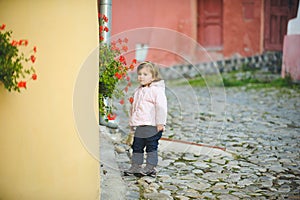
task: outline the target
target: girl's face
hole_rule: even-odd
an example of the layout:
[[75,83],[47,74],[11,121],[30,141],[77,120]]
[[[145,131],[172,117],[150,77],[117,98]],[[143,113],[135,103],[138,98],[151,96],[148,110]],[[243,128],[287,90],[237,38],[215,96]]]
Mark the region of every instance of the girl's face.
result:
[[145,67],[141,69],[138,72],[138,82],[142,85],[146,85],[150,83],[154,80],[151,72],[149,68],[150,67]]

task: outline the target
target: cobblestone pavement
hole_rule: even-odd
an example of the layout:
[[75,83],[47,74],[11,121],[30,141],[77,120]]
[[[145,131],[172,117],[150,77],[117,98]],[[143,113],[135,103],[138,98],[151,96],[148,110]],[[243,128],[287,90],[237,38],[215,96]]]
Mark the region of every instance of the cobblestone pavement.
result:
[[[181,200],[190,199],[293,199],[300,199],[300,91],[283,88],[279,89],[271,88],[261,89],[231,88],[221,89],[193,88],[189,86],[176,86],[168,83],[167,94],[169,111],[168,124],[164,137],[222,147],[226,148],[226,152],[230,152],[233,156],[220,156],[216,155],[191,153],[184,150],[177,152],[159,151],[159,159],[158,174],[155,178],[151,177],[138,178],[129,176],[123,178],[127,188],[127,193],[125,199],[177,199]],[[127,118],[124,112],[120,112],[120,130],[111,132],[116,142],[115,147],[116,157],[120,170],[128,168],[130,163],[128,147],[120,142],[128,128],[127,123]]]

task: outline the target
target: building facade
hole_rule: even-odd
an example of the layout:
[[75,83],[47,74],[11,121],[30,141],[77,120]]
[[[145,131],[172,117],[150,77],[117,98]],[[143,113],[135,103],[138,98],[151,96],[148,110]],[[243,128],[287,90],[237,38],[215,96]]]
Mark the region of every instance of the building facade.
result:
[[[35,64],[37,80],[28,84],[26,90],[22,88],[22,92],[8,92],[0,82],[0,156],[1,160],[0,171],[0,199],[7,199],[12,200],[17,199],[30,200],[34,199],[53,200],[65,200],[100,199],[100,171],[99,160],[92,156],[84,145],[78,134],[78,125],[74,119],[74,100],[81,100],[85,107],[91,103],[84,94],[73,97],[75,91],[79,89],[75,84],[82,73],[82,66],[93,50],[98,49],[98,37],[97,2],[93,0],[67,0],[63,1],[57,0],[46,1],[26,0],[16,0],[14,1],[0,1],[0,24],[6,24],[5,30],[13,30],[13,39],[28,39],[30,47],[36,44],[37,50],[37,58]],[[80,87],[86,92],[90,88],[96,92],[98,73],[98,56],[90,59],[89,65],[91,74]],[[85,129],[85,133],[90,133],[95,136],[94,141],[99,142],[99,129],[96,122]],[[83,114],[84,118],[95,117],[96,109],[91,116]],[[94,85],[86,85],[90,80],[94,81]],[[98,98],[94,94],[94,100],[96,103]],[[99,150],[99,144],[95,147]]]
[[[208,52],[212,60],[219,60],[232,57],[246,57],[261,54],[267,51],[282,51],[284,37],[287,31],[287,26],[288,20],[295,17],[297,13],[298,0],[214,0],[154,0],[150,1],[146,0],[112,0],[112,34],[117,34],[137,30],[144,27],[153,27],[169,29],[185,35],[195,41]],[[176,55],[165,52],[156,52],[149,49],[147,58],[166,65],[171,65],[178,62],[183,62]],[[138,33],[132,42],[136,44],[141,44],[151,48],[155,42],[166,43],[170,42],[170,38],[161,39],[152,33],[148,33],[148,37],[146,41],[140,41],[136,38],[140,37]],[[182,47],[185,45],[178,40],[174,39],[172,45]],[[193,50],[191,48],[188,53],[193,54]],[[197,57],[198,61],[202,61],[201,57]]]

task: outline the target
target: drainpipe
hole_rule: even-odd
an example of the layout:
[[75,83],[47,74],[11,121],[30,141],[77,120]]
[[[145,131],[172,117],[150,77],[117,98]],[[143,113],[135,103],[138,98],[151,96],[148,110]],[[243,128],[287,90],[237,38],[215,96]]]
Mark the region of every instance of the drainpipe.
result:
[[112,27],[111,25],[112,19],[112,0],[100,0],[98,2],[100,1],[99,6],[101,15],[102,14],[103,14],[108,17],[108,23],[106,25],[109,29],[109,31],[108,32],[104,32],[103,35],[104,39],[103,42],[108,44],[110,43],[110,39],[111,35],[110,35]]
[[[100,13],[105,15],[108,19],[108,21],[106,24],[109,30],[108,32],[102,32],[102,35],[104,39],[102,42],[108,44],[110,44],[111,31],[112,27],[111,25],[112,17],[112,0],[98,0],[98,8]],[[108,121],[105,120],[104,117],[99,114],[99,124],[105,126],[109,128],[115,129],[119,127],[118,126],[116,123]],[[109,104],[109,100],[107,97],[104,101],[105,104]]]

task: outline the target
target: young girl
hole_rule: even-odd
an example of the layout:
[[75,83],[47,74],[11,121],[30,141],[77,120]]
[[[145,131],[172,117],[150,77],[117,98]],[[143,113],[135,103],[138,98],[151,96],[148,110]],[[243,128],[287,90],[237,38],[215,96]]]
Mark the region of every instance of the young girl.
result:
[[[133,174],[137,176],[143,176],[147,175],[151,176],[156,174],[156,168],[158,161],[158,155],[157,151],[158,147],[158,142],[162,135],[162,133],[166,124],[167,114],[167,102],[165,92],[165,86],[164,82],[160,77],[157,66],[150,62],[143,62],[137,67],[138,81],[141,85],[135,90],[130,111],[130,119],[129,124],[132,131],[135,129],[133,145],[132,144],[133,154],[131,160],[131,167],[123,173],[127,175]],[[142,169],[142,165],[144,161],[144,148],[146,151],[146,166]]]

